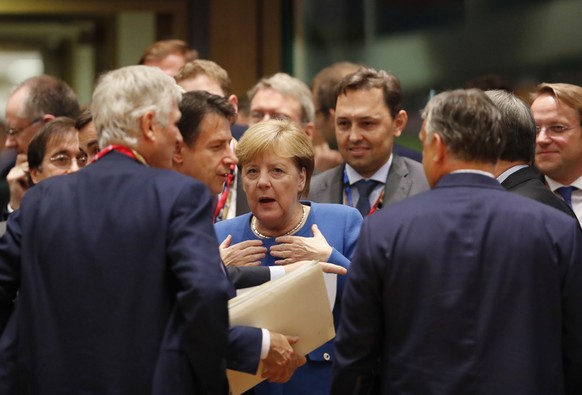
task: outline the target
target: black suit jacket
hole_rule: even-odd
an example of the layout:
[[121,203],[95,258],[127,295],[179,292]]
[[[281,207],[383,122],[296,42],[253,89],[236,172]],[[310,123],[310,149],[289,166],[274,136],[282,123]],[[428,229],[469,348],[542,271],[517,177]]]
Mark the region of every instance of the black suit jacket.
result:
[[530,165],[515,172],[505,179],[501,184],[506,190],[535,200],[555,208],[575,218],[574,212],[567,206],[565,202],[555,195],[545,184],[543,180],[543,176],[538,170]]

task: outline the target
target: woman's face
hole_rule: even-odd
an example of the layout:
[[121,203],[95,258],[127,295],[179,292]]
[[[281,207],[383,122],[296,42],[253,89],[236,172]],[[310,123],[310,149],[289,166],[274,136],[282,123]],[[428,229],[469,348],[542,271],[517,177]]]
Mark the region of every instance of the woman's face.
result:
[[265,228],[274,230],[283,228],[296,220],[296,211],[300,192],[304,189],[306,180],[306,172],[303,168],[300,172],[291,158],[281,158],[271,150],[267,150],[263,155],[252,160],[244,165],[242,169],[243,179],[243,187],[246,193],[249,206],[252,212]]

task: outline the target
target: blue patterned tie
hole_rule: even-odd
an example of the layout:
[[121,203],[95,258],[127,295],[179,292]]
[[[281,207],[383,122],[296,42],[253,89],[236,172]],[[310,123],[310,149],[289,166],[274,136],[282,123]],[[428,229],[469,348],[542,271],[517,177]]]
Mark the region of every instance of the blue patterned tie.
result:
[[363,217],[366,217],[369,213],[371,209],[369,198],[370,194],[378,184],[380,182],[373,180],[360,180],[353,185],[358,189],[359,195],[358,201],[356,207],[359,210]]
[[565,186],[557,189],[556,190],[557,193],[561,195],[567,205],[571,208],[572,208],[572,202],[571,198],[572,194],[573,191],[579,189],[573,186]]

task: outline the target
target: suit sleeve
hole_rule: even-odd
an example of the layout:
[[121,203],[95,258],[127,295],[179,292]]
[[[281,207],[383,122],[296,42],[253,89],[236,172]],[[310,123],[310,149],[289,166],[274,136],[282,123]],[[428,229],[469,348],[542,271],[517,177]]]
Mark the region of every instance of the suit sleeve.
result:
[[565,394],[582,394],[582,388],[582,347],[582,238],[582,234],[577,220],[572,220],[571,238],[562,237],[562,241],[570,240],[570,243],[564,243],[563,255],[567,263],[567,271],[564,282],[562,294],[563,300],[563,344],[562,344],[564,364],[565,390]]
[[178,308],[184,320],[184,331],[183,348],[197,377],[205,391],[218,394],[226,392],[225,359],[227,348],[228,324],[228,312],[227,308],[229,284],[219,256],[218,244],[212,223],[210,195],[202,185],[197,183],[188,183],[174,203],[170,219],[167,242],[170,269],[177,281],[178,286],[177,299]]
[[6,232],[0,240],[0,334],[2,334],[9,318],[14,308],[14,303],[20,283],[20,251],[21,245],[20,210],[16,210],[13,215],[11,215],[7,224]]
[[229,277],[235,288],[238,289],[256,286],[260,285],[270,280],[270,272],[269,267],[264,266],[248,267],[227,266],[226,269]]
[[383,329],[382,294],[382,280],[376,266],[388,264],[380,253],[380,249],[373,244],[374,228],[370,226],[370,221],[365,221],[360,234],[360,238],[348,273],[345,287],[342,298],[342,315],[335,343],[335,355],[336,359],[333,368],[333,377],[331,393],[338,395],[346,394],[367,394],[373,383],[373,372],[375,368],[381,347]]
[[240,326],[232,326],[229,330],[229,339],[227,357],[227,368],[238,371],[244,372],[250,374],[256,374],[259,365],[262,343],[262,332],[260,328],[256,328]]

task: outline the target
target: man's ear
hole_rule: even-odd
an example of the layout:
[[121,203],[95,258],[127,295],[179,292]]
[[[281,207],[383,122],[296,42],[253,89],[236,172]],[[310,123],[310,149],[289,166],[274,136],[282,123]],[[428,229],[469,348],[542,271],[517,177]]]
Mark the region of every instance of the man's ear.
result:
[[236,95],[233,94],[228,97],[228,103],[232,105],[234,107],[235,113],[239,114],[238,113],[238,99]]
[[43,114],[42,120],[43,124],[45,124],[55,119],[56,117],[54,115],[50,114],[45,114],[44,116]]
[[31,180],[33,184],[38,184],[39,180],[39,170],[36,168],[30,168],[29,171],[29,175]]
[[155,117],[153,112],[149,111],[140,118],[140,126],[141,132],[143,136],[146,141],[155,142],[156,138],[154,130]]
[[313,141],[313,139],[315,131],[315,126],[313,122],[309,122],[303,126],[303,129],[311,141]]
[[396,115],[396,116],[393,123],[394,123],[394,137],[399,137],[406,126],[408,118],[408,116],[405,110],[400,110]]
[[183,151],[184,145],[183,141],[177,141],[175,147],[175,148],[172,159],[173,164],[174,168],[180,167],[183,163],[184,162]]
[[446,159],[448,151],[447,150],[446,146],[442,137],[440,134],[435,133],[432,135],[432,139],[433,139],[431,143],[434,144],[435,149],[434,150],[434,158],[433,158],[436,163],[443,163]]

